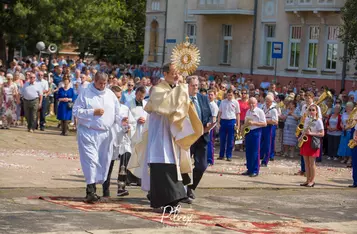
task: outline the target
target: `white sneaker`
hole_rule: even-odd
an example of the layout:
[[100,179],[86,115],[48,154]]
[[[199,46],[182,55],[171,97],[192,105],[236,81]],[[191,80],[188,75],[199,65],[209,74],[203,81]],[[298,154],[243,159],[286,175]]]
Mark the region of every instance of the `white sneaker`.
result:
[[329,157],[328,156],[327,160],[331,160],[333,158]]
[[338,157],[334,157],[333,160],[336,161],[338,160]]

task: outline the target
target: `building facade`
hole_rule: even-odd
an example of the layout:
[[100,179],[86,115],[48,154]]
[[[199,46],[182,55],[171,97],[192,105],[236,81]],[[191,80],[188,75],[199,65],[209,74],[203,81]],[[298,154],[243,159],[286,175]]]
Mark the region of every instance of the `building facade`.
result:
[[[332,88],[339,89],[341,84],[343,65],[342,59],[344,52],[344,45],[339,38],[339,29],[342,23],[340,12],[346,0],[147,0],[147,13],[144,62],[150,66],[160,66],[165,62],[170,61],[170,55],[175,44],[183,41],[185,37],[189,36],[191,42],[196,44],[200,50],[202,59],[199,70],[207,72],[221,72],[226,74],[243,72],[245,76],[260,80],[267,77],[273,80],[276,71],[278,82],[285,83],[297,78],[303,82],[315,80],[318,85],[326,84]],[[272,59],[272,50],[273,42],[284,42],[283,59]],[[346,86],[356,78],[353,73],[357,72],[353,61],[347,64],[347,75]],[[277,69],[275,70],[275,60]]]

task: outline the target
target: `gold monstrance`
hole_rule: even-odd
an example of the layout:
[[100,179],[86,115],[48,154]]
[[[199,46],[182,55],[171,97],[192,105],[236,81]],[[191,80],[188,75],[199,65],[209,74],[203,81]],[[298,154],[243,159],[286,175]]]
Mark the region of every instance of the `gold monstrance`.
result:
[[179,44],[173,49],[173,52],[171,58],[172,63],[176,70],[180,72],[183,77],[188,77],[186,76],[190,75],[195,72],[199,65],[200,61],[200,53],[197,47],[189,42],[189,37],[186,37],[186,41]]

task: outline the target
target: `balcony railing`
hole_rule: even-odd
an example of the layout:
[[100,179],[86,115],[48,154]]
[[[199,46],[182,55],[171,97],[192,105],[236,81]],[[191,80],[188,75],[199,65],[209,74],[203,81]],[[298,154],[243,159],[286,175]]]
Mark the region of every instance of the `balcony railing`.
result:
[[340,11],[341,9],[344,5],[346,1],[347,0],[284,0],[285,2],[285,11],[289,11],[293,12],[300,11],[312,11],[316,12],[325,11]]
[[189,10],[188,14],[197,15],[229,15],[234,14],[253,15],[254,13],[253,8],[254,10],[254,1],[250,0],[195,0],[196,2],[197,3],[193,4],[193,8]]

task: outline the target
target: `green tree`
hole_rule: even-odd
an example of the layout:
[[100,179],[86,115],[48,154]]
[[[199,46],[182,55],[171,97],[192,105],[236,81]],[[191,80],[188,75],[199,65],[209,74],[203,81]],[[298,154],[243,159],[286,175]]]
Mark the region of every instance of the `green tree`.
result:
[[36,48],[36,43],[39,41],[43,41],[47,44],[51,43],[55,43],[59,44],[69,39],[66,24],[68,16],[62,12],[70,12],[71,10],[68,4],[72,2],[71,0],[18,0],[11,3],[6,10],[2,6],[2,10],[0,13],[1,31],[0,35],[2,40],[4,40],[9,49],[9,60],[11,60],[15,48],[23,47],[30,53],[37,53]]
[[35,46],[38,41],[44,41],[46,44],[53,43],[60,45],[64,42],[71,42],[78,46],[82,56],[87,52],[92,53],[98,58],[102,58],[106,57],[120,61],[138,61],[142,59],[142,47],[144,35],[145,17],[145,0],[31,0],[16,0],[11,3],[7,9],[4,8],[4,4],[0,4],[0,53],[0,58],[4,59],[5,44],[9,49],[9,58],[11,61],[14,49],[22,47],[30,54],[38,53]]
[[[80,22],[76,22],[77,26],[73,27],[73,41],[79,46],[82,57],[84,56],[84,52],[89,52],[93,54],[98,58],[107,58],[114,62],[123,62],[140,63],[143,57],[143,47],[145,31],[145,12],[146,0],[135,0],[130,1],[126,0],[113,0],[112,2],[117,4],[117,8],[113,8],[113,4],[105,0],[101,7],[103,10],[102,14],[95,19],[86,16],[91,15],[91,8],[86,8],[80,13],[83,15],[78,17],[84,21]],[[90,30],[86,29],[86,34],[83,33],[80,25],[87,25],[95,20],[104,25],[103,28],[97,28],[97,24],[92,24]],[[97,10],[97,6],[93,5],[93,10]],[[86,22],[87,20],[91,22]],[[103,22],[108,22],[103,24]]]
[[347,61],[353,60],[357,60],[357,1],[355,0],[347,0],[345,5],[343,9],[342,10],[342,18],[344,22],[342,28],[340,37],[345,44],[348,44],[348,52]]

